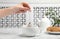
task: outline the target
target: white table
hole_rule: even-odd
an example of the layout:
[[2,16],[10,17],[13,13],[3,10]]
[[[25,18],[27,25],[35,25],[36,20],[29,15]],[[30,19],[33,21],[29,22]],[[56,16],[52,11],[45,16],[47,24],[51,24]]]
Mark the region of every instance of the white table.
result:
[[60,35],[51,35],[44,33],[40,34],[40,36],[32,37],[22,37],[18,35],[14,34],[8,34],[0,33],[0,39],[60,39]]
[[[10,33],[12,34],[6,33],[8,34],[4,33],[0,33],[0,39],[60,39],[60,35],[50,35],[44,32],[42,33],[38,36],[34,37],[22,37],[16,34]],[[16,30],[14,29],[16,32],[17,30],[16,28]],[[1,29],[0,28],[0,30],[1,30]]]

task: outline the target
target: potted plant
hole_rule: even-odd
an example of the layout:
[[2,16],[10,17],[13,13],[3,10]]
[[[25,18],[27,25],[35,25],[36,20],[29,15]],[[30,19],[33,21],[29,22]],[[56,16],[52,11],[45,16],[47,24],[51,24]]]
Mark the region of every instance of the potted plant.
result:
[[57,12],[58,11],[56,11],[51,8],[48,9],[49,12],[46,12],[45,15],[48,16],[54,20],[54,24],[52,26],[54,27],[55,26],[59,27],[60,25],[60,15],[59,17]]

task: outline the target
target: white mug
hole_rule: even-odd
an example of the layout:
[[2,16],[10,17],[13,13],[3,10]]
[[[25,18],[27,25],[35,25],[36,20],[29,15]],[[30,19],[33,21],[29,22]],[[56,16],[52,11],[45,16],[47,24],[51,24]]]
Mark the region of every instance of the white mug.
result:
[[22,35],[27,36],[35,36],[40,34],[40,31],[38,27],[22,27]]

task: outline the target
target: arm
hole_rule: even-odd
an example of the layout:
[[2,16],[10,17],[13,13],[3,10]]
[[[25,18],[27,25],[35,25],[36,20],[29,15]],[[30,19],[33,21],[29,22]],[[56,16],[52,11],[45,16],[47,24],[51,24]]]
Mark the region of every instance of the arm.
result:
[[5,16],[10,15],[16,12],[17,9],[14,9],[11,7],[12,8],[0,9],[0,18]]
[[6,16],[17,13],[26,12],[28,10],[30,10],[30,8],[28,4],[28,3],[23,2],[23,3],[17,5],[9,8],[1,9],[0,10],[0,18],[4,17],[5,16]]

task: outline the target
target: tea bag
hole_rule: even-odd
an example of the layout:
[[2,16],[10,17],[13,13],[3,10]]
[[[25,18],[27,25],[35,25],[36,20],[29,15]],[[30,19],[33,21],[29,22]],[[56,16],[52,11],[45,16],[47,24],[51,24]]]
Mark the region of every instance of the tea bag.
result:
[[30,21],[29,24],[28,22],[25,26],[24,24],[23,27],[32,27],[32,25]]
[[31,22],[28,22],[30,23],[26,26],[28,27],[32,27]]

